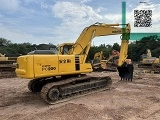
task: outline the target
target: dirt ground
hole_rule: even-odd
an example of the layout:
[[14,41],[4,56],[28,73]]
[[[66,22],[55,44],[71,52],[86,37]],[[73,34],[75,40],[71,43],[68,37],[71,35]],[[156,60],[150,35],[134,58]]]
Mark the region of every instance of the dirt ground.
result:
[[107,90],[100,92],[95,93],[75,99],[62,103],[54,105],[49,105],[44,102],[40,97],[38,93],[36,94],[30,92],[27,87],[28,80],[19,78],[12,78],[0,79],[0,120],[144,120],[142,119],[149,120],[160,120],[160,74],[138,73],[134,72],[134,78],[133,82],[120,81],[119,79],[118,73],[114,72],[105,72],[97,74],[108,74],[112,78],[113,82],[112,88],[111,90]]

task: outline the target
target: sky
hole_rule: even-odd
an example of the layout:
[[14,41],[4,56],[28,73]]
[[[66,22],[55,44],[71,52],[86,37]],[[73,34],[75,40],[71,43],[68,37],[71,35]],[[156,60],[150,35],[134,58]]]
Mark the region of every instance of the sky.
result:
[[[55,45],[60,44],[66,42],[75,42],[84,28],[89,26],[97,22],[102,23],[111,24],[122,23],[122,0],[4,0],[0,0],[0,38],[4,38],[11,41],[13,43],[26,43],[28,42],[32,44],[47,44],[51,43]],[[126,4],[126,23],[130,23],[131,27],[131,32],[145,33],[152,32],[160,32],[160,0],[125,0]],[[152,10],[152,27],[134,27],[134,23],[135,19],[134,14],[134,10]],[[119,43],[121,42],[120,35],[114,35],[116,36],[110,35],[112,36],[106,36],[94,38],[92,42],[92,45],[108,44]]]

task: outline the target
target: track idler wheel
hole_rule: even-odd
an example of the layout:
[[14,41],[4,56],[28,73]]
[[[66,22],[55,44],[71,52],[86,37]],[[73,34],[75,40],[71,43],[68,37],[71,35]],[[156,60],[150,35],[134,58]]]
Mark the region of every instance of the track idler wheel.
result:
[[127,63],[123,64],[123,65],[119,67],[120,66],[117,67],[119,74],[119,75],[121,78],[121,80],[129,80],[127,81],[131,80],[132,82],[133,76],[133,68],[134,70],[133,64],[125,64]]
[[35,79],[33,80],[31,80],[28,84],[28,89],[32,92],[40,92],[43,86],[43,85],[42,81]]
[[58,100],[59,96],[59,90],[56,88],[51,88],[48,92],[48,97],[51,101],[55,101]]

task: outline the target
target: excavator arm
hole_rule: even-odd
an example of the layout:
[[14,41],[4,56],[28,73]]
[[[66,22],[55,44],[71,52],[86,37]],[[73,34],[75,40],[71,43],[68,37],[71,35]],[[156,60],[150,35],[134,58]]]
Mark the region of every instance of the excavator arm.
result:
[[131,64],[127,64],[126,61],[128,54],[127,56],[128,50],[128,45],[130,37],[130,30],[131,32],[130,23],[126,24],[124,28],[119,27],[117,27],[122,25],[120,24],[108,24],[100,23],[96,23],[90,26],[85,28],[80,35],[75,43],[75,45],[74,43],[71,50],[70,48],[69,54],[79,55],[83,56],[81,57],[83,62],[84,63],[85,63],[90,47],[91,42],[94,37],[103,36],[113,35],[122,34],[121,39],[121,46],[118,63],[118,67],[117,68],[119,72],[119,77],[120,75],[121,79],[132,79],[133,75],[133,65]]
[[[122,34],[122,38],[120,54],[120,57],[119,64],[117,65],[121,66],[127,57],[128,48],[128,44],[130,35],[130,25],[128,24],[127,23],[125,28],[116,27],[121,25],[119,24],[109,24],[97,23],[95,24],[94,24],[90,26],[85,28],[80,35],[75,43],[72,47],[72,49],[71,49],[69,54],[75,54],[79,55],[83,53],[84,50],[91,42],[94,37],[103,36],[113,35]],[[85,51],[86,55],[88,55],[87,51],[86,53]]]
[[123,32],[122,35],[121,47],[119,57],[118,65],[117,70],[118,68],[119,76],[120,76],[122,81],[122,79],[131,80],[132,82],[133,74],[133,69],[134,71],[133,64],[131,63],[127,63],[126,61],[128,54],[127,56],[128,50],[128,45],[130,36],[130,32],[129,29],[126,29],[126,33]]

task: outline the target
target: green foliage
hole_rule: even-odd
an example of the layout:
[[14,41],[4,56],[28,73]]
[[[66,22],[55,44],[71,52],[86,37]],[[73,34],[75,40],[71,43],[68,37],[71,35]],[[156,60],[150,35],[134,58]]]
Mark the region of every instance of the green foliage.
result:
[[0,38],[0,47],[4,46],[8,46],[11,42],[11,41],[4,38]]
[[159,57],[160,55],[160,37],[156,36],[147,36],[149,37],[145,37],[140,40],[130,43],[129,46],[128,55],[129,55],[128,57],[132,59],[134,61],[138,61],[140,60],[140,56],[143,54],[146,54],[148,48],[149,50],[150,48],[153,57]]
[[6,39],[2,38],[0,38],[0,53],[5,54],[7,55],[5,56],[12,56],[10,57],[14,56],[25,55],[30,52],[37,49],[40,50],[47,50],[51,48],[53,48],[56,46],[52,44],[51,43],[47,44],[38,44],[40,45],[33,44],[33,45],[30,43],[18,43],[20,44],[16,43],[13,43],[10,41]]
[[112,49],[119,51],[120,51],[120,45],[118,43],[114,43]]

